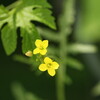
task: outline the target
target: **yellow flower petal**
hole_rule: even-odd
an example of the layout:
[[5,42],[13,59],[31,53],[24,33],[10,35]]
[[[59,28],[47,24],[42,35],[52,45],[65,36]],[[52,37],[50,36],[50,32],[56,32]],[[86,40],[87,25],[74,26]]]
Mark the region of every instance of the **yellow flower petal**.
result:
[[33,50],[33,54],[36,54],[40,52],[39,48],[37,48]]
[[43,55],[45,55],[47,52],[47,50],[45,49],[41,50],[40,49],[40,54]]
[[52,62],[52,65],[54,69],[58,69],[59,65],[57,62]]
[[44,61],[47,65],[47,63],[52,63],[52,61],[49,57],[45,57]]
[[47,69],[46,65],[44,64],[42,64],[39,66],[39,70],[42,71],[46,71]]
[[44,40],[42,46],[43,44],[43,48],[47,48],[48,46],[48,40]]
[[36,47],[40,47],[42,45],[42,41],[40,40],[36,40],[35,43]]
[[56,73],[54,69],[53,68],[49,68],[48,71],[49,75],[54,76]]

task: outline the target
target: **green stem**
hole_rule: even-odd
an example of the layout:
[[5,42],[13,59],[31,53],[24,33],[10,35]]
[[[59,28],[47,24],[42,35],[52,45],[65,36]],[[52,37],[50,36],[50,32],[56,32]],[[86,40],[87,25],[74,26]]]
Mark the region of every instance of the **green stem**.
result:
[[[68,37],[71,32],[71,25],[73,24],[74,20],[74,12],[75,14],[74,9],[74,1],[76,0],[65,0],[64,5],[64,11],[62,15],[62,17],[61,15],[59,22],[60,20],[59,26],[60,24],[60,30],[61,30],[60,34],[59,38],[60,36],[60,50],[59,54],[61,59],[63,59],[59,62],[61,62],[60,67],[58,71],[56,85],[57,83],[57,100],[66,100],[65,89],[65,81],[67,68],[66,64],[67,64],[67,55],[68,53],[65,48],[67,47],[68,49]],[[66,63],[65,60],[65,58],[66,59]]]
[[[57,100],[66,100],[65,91],[65,83],[64,78],[66,75],[66,65],[63,61],[65,60],[62,60],[60,66],[59,71],[58,69],[57,80]],[[66,34],[62,34],[61,32],[60,37],[61,37],[60,44],[60,58],[62,59],[66,59],[66,53],[65,49],[66,43]]]
[[[63,71],[64,73],[63,68],[60,68],[58,72],[57,81],[57,100],[66,100],[65,95],[65,84],[63,78],[64,75],[62,74],[64,74]],[[61,67],[63,67],[62,65]]]

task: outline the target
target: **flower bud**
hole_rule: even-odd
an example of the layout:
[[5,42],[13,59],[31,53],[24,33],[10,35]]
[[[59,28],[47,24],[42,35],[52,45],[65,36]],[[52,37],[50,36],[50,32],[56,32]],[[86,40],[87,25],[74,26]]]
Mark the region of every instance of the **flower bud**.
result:
[[31,57],[33,55],[32,51],[29,51],[25,53],[26,56]]

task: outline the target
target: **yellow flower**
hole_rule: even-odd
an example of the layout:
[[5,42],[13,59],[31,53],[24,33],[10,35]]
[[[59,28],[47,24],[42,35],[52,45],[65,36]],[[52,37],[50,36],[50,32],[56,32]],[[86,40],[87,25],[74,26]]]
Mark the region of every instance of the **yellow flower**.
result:
[[42,64],[40,64],[39,69],[41,71],[46,71],[47,70],[49,75],[54,76],[56,74],[55,70],[58,69],[59,65],[57,62],[52,61],[49,57],[45,57],[44,59],[44,63]]
[[29,51],[25,53],[26,56],[31,57],[33,55],[32,52],[33,51]]
[[48,40],[42,40],[44,41],[38,40],[36,40],[35,42],[36,48],[33,50],[33,54],[37,54],[40,53],[41,55],[45,55],[47,53],[47,49],[46,49],[48,46]]

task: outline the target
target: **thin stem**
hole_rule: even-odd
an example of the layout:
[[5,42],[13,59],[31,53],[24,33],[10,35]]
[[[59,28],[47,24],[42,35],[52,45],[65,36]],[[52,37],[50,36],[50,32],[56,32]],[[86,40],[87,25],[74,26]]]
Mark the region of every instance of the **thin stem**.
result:
[[[60,68],[58,72],[57,81],[57,100],[66,100],[65,93],[65,84],[63,78],[64,74],[63,76],[64,72],[63,74],[64,71],[63,68]],[[61,67],[63,67],[62,65]]]
[[[65,91],[65,85],[64,78],[66,74],[66,64],[62,61],[64,60],[62,60],[60,66],[59,71],[58,69],[57,82],[57,100],[66,100]],[[66,44],[66,34],[62,34],[61,32],[60,37],[61,37],[60,44],[60,57],[63,59],[66,59],[66,54],[65,56],[66,52],[65,49],[64,51]]]

